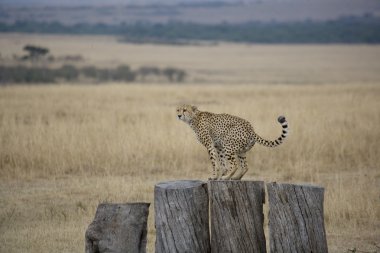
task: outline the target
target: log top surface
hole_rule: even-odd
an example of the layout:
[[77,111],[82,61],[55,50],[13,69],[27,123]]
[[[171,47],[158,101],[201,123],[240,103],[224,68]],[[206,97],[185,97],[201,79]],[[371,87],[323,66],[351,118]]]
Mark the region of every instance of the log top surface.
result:
[[289,183],[283,183],[271,182],[266,184],[268,185],[266,186],[271,185],[271,186],[274,185],[289,187],[291,186],[296,187],[303,187],[319,189],[324,189],[324,187],[323,186],[315,185],[308,183],[297,183],[293,184]]
[[207,182],[212,183],[227,183],[225,182],[234,183],[264,183],[264,181],[247,180],[221,180],[217,179],[219,180],[210,180]]
[[111,203],[103,202],[105,203],[101,203],[97,206],[101,207],[99,206],[111,206],[116,207],[114,206],[118,207],[116,206],[124,207],[128,206],[143,205],[141,206],[148,205],[149,207],[150,203],[146,202],[136,202],[120,203]]
[[198,180],[177,180],[175,181],[167,181],[156,184],[156,187],[167,189],[183,189],[197,187],[203,184],[205,184],[205,182]]

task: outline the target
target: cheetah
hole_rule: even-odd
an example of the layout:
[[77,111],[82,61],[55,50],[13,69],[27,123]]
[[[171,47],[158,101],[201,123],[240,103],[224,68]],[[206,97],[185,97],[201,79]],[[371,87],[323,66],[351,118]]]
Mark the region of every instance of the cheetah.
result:
[[[240,180],[248,170],[246,159],[246,152],[250,150],[256,142],[267,147],[275,147],[283,143],[288,134],[288,124],[284,116],[279,116],[278,121],[282,126],[282,135],[273,141],[266,140],[256,134],[253,128],[249,122],[241,118],[227,114],[217,114],[198,110],[197,106],[187,105],[182,105],[177,108],[177,115],[178,119],[183,121],[189,125],[194,131],[199,142],[206,147],[212,166],[212,175],[208,180],[214,180],[218,179],[227,180]],[[223,171],[219,170],[222,166]]]

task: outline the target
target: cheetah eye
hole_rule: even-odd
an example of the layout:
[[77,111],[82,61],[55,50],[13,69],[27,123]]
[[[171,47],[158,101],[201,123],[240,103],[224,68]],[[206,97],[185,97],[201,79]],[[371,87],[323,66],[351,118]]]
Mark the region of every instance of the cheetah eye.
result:
[[187,110],[188,109],[183,109],[183,112],[186,112]]

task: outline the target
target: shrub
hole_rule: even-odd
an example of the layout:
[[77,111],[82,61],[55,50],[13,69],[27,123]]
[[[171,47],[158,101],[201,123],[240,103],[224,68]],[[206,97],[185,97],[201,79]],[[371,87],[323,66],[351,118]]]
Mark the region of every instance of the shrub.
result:
[[169,82],[182,82],[186,76],[186,72],[184,70],[173,68],[160,69],[155,67],[143,67],[134,72],[128,65],[121,65],[114,69],[98,68],[91,66],[84,67],[79,69],[72,65],[64,65],[57,69],[52,69],[44,67],[6,66],[0,66],[0,83],[52,83],[57,81],[57,79],[64,80],[68,82],[78,81],[81,75],[92,80],[105,82],[106,81],[116,81],[131,82],[135,81],[138,75],[144,77],[148,75],[164,76]]
[[77,70],[75,66],[69,65],[65,65],[60,68],[56,70],[55,71],[56,77],[60,77],[63,78],[68,81],[72,81],[77,80],[79,75],[79,71]]

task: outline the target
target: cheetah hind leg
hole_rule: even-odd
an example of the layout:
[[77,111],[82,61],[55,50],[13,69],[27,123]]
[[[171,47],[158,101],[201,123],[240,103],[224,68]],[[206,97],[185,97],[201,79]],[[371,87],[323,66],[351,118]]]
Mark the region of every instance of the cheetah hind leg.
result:
[[208,151],[210,160],[212,164],[212,176],[208,179],[210,180],[214,180],[218,179],[219,175],[219,169],[216,163],[217,163],[217,157],[218,153],[216,149],[214,148],[209,148]]
[[239,153],[238,158],[240,162],[240,168],[238,173],[234,173],[236,174],[231,178],[234,180],[241,180],[241,178],[245,175],[248,170],[248,167],[245,154],[240,154]]
[[235,154],[232,155],[226,154],[226,157],[229,162],[229,166],[227,171],[226,174],[221,177],[222,180],[227,180],[231,179],[231,178],[234,174],[238,168],[236,156]]
[[220,167],[218,175],[218,179],[221,179],[222,176],[226,175],[227,171],[225,151],[221,148],[216,149],[218,150],[219,165]]

